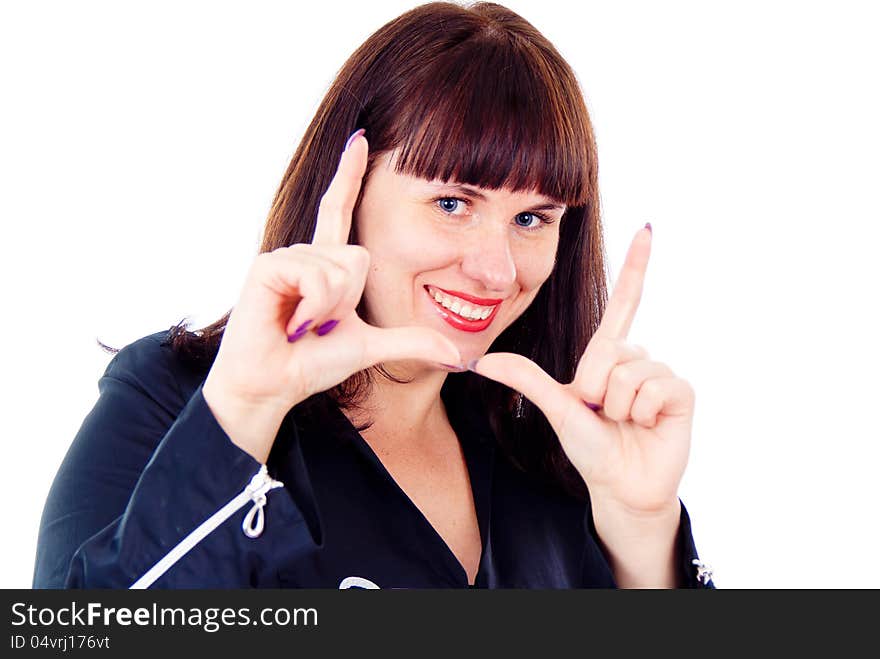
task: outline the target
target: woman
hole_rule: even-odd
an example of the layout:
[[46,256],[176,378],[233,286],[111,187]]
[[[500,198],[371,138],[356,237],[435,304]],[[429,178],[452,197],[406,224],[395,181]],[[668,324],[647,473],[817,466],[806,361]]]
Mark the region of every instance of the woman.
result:
[[61,466],[43,513],[34,582],[36,587],[442,587],[712,586],[709,573],[696,556],[687,514],[676,493],[687,459],[693,410],[691,386],[625,339],[638,303],[650,248],[651,227],[638,231],[606,308],[595,147],[588,113],[573,73],[549,42],[526,21],[500,5],[432,3],[406,13],[374,33],[343,66],[291,161],[268,218],[262,246],[231,313],[196,334],[180,326],[144,338],[118,352],[98,385],[102,393]]

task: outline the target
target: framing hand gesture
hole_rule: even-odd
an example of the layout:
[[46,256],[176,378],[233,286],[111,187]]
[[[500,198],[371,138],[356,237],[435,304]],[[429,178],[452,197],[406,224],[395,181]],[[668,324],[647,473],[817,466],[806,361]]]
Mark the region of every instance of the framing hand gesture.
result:
[[359,371],[379,363],[402,360],[457,364],[462,360],[456,344],[432,328],[415,326],[386,328],[371,325],[356,315],[356,308],[363,294],[371,258],[365,247],[347,244],[353,212],[367,166],[369,145],[361,129],[350,138],[333,179],[320,202],[312,243],[298,243],[258,255],[252,264],[237,304],[231,313],[217,355],[202,390],[207,403],[230,438],[262,463],[267,459],[281,419],[297,403],[318,392],[325,391]]
[[603,319],[579,361],[574,380],[568,384],[560,384],[525,356],[508,353],[490,353],[479,359],[471,370],[521,392],[543,412],[556,433],[563,449],[588,486],[593,502],[600,501],[639,517],[679,510],[677,490],[688,459],[695,394],[689,383],[678,377],[665,364],[649,360],[645,349],[626,343],[627,335],[640,300],[653,235],[649,224],[634,237]]

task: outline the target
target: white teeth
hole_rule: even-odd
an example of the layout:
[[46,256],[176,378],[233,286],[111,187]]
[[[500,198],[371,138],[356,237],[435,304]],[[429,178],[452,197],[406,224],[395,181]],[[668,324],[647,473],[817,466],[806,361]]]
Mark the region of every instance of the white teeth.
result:
[[449,296],[435,290],[433,293],[429,292],[436,301],[444,307],[461,316],[471,320],[485,320],[492,312],[495,306],[489,307],[483,307],[464,302],[460,299]]

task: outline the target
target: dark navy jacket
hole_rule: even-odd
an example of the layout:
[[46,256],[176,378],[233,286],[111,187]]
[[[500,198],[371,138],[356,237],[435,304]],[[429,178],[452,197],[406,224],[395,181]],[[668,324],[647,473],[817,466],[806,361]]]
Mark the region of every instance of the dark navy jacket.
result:
[[[201,386],[207,374],[184,367],[166,343],[167,330],[142,338],[117,352],[99,382],[100,398],[85,419],[52,483],[41,521],[33,582],[35,588],[128,588],[140,580],[138,587],[179,588],[295,587],[325,588],[356,587],[407,588],[468,587],[465,571],[444,541],[386,470],[366,442],[336,407],[331,424],[318,424],[299,417],[295,406],[283,421],[267,464],[269,478],[260,480],[261,464],[230,441],[205,403]],[[449,386],[440,392],[467,461],[483,548],[476,588],[548,588],[615,587],[615,580],[597,541],[589,506],[514,469],[497,449],[486,417],[451,399]],[[699,563],[686,510],[682,504],[678,543],[680,583],[690,587],[713,587],[709,572]],[[175,547],[195,530],[190,549],[169,566]],[[259,492],[243,491],[250,483],[266,485]],[[202,524],[211,517],[220,525]]]

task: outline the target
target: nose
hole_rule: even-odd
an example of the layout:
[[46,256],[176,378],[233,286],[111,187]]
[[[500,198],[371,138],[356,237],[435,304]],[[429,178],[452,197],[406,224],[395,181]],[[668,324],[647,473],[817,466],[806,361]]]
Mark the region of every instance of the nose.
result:
[[484,230],[470,236],[467,250],[462,262],[462,270],[465,275],[480,283],[485,293],[503,296],[508,294],[517,275],[515,263],[510,244],[510,236],[505,226],[498,227],[487,222]]

